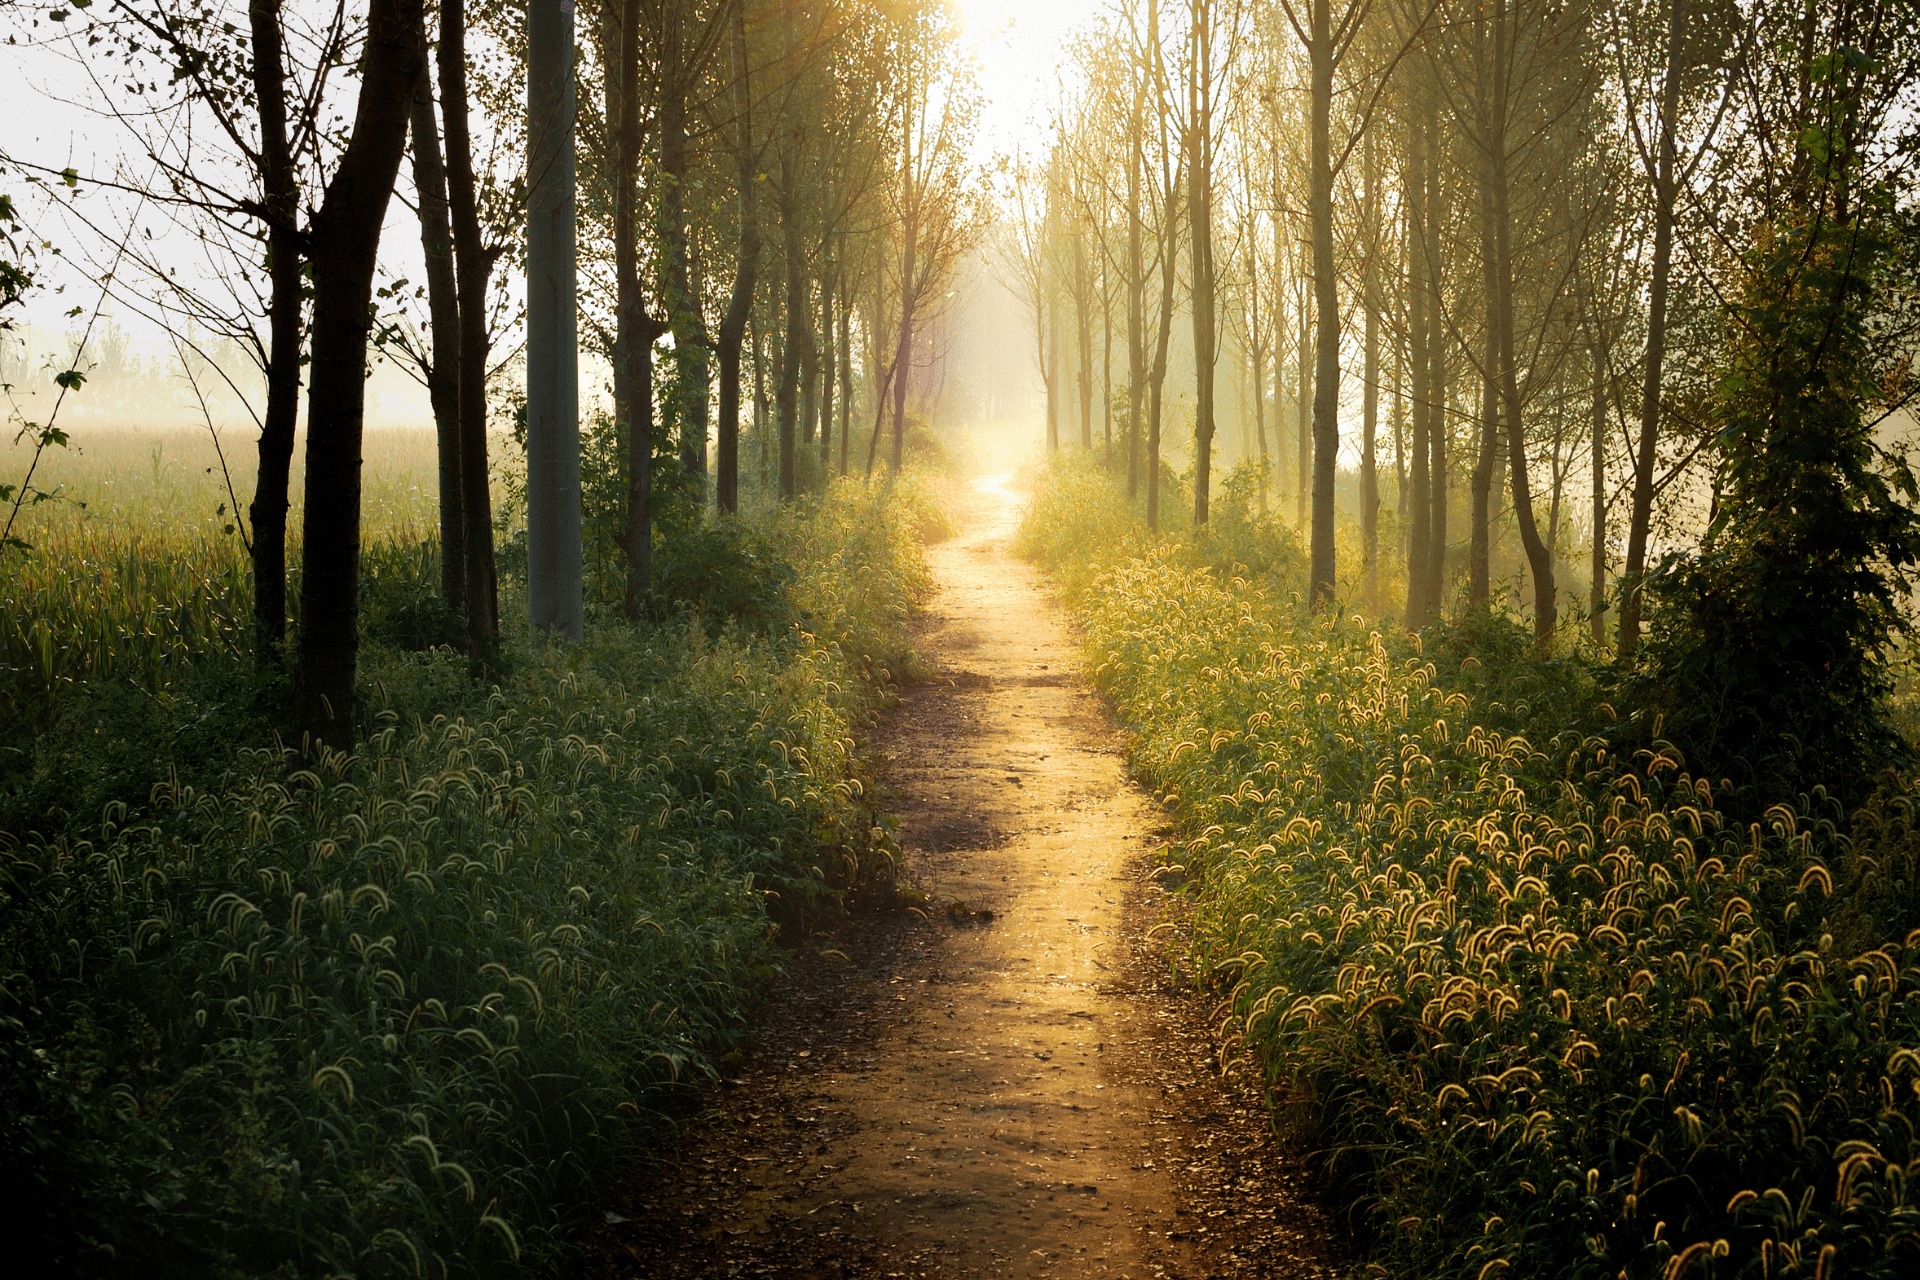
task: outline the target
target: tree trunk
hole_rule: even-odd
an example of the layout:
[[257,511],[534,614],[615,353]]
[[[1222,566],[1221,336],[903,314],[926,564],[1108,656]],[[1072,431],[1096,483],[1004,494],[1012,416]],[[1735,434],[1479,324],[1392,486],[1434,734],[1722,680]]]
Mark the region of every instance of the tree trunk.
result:
[[1298,335],[1297,339],[1295,400],[1296,420],[1296,527],[1303,532],[1309,532],[1309,497],[1312,473],[1312,407],[1316,398],[1314,391],[1314,338],[1312,330],[1313,309],[1309,289],[1309,272],[1299,269],[1296,275]]
[[1543,649],[1550,644],[1557,625],[1557,590],[1552,552],[1538,530],[1533,510],[1521,399],[1518,388],[1506,122],[1509,96],[1507,54],[1510,38],[1507,0],[1495,0],[1494,33],[1494,121],[1496,130],[1490,151],[1497,275],[1493,302],[1498,324],[1503,411],[1508,436],[1514,516],[1533,577],[1536,641]]
[[1256,282],[1249,290],[1248,303],[1249,359],[1252,384],[1255,428],[1260,472],[1257,487],[1258,512],[1264,516],[1268,511],[1268,481],[1271,464],[1266,425],[1266,401],[1267,343],[1271,340],[1261,327],[1260,292]]
[[459,396],[466,599],[470,660],[483,669],[493,665],[498,641],[497,593],[487,441],[486,369],[489,353],[487,298],[493,257],[482,245],[470,135],[466,59],[465,0],[442,0],[438,55],[445,136],[449,206],[457,286],[460,343]]
[[[529,617],[536,630],[559,639],[578,641],[584,626],[582,523],[578,415],[574,29],[572,0],[527,0],[528,117],[526,419],[527,580]],[[490,504],[468,487],[469,561],[484,552],[491,561]],[[470,615],[474,599],[492,599],[491,563],[469,574]],[[466,368],[463,345],[463,377],[484,396],[483,369]],[[484,466],[468,466],[468,485],[486,478]],[[463,414],[484,414],[484,404],[468,408],[463,390]],[[472,536],[480,521],[488,521],[484,537]],[[463,324],[485,323],[464,315],[467,295],[463,293]],[[484,308],[484,291],[471,295]],[[629,26],[637,22],[629,2]]]
[[1092,448],[1092,285],[1085,249],[1084,230],[1074,236],[1075,306],[1078,361],[1077,380],[1081,445],[1085,451]]
[[711,341],[702,309],[701,292],[692,282],[692,254],[685,213],[685,189],[688,167],[687,130],[687,96],[704,68],[688,61],[684,28],[685,0],[671,0],[660,7],[661,35],[661,97],[659,108],[661,181],[659,218],[668,321],[675,336],[674,365],[678,387],[679,443],[682,467],[703,482],[707,471],[707,440],[709,425],[709,352]]
[[261,134],[260,161],[263,202],[269,218],[268,237],[270,289],[268,319],[267,401],[258,446],[256,489],[250,508],[254,589],[256,663],[275,668],[282,662],[286,627],[286,532],[291,468],[301,386],[303,278],[298,226],[299,188],[290,152],[280,0],[252,0],[249,11],[253,56],[252,73]]
[[1335,509],[1339,435],[1338,425],[1340,318],[1333,240],[1331,144],[1330,135],[1334,57],[1330,0],[1312,0],[1310,139],[1310,214],[1317,328],[1313,428],[1314,439],[1310,587],[1313,608],[1331,608],[1336,585]]
[[[1430,185],[1428,231],[1432,259],[1429,270],[1428,353],[1432,364],[1429,444],[1432,454],[1429,477],[1432,529],[1429,540],[1427,599],[1431,618],[1437,620],[1444,610],[1446,588],[1449,504],[1450,390],[1449,348],[1444,316],[1442,291],[1449,276],[1445,234],[1450,220],[1449,193],[1441,165],[1431,162],[1428,171]],[[1430,118],[1433,135],[1440,135],[1437,110]]]
[[1431,335],[1428,314],[1431,301],[1429,278],[1427,149],[1429,136],[1418,122],[1410,127],[1405,183],[1408,272],[1407,300],[1412,404],[1411,423],[1411,468],[1403,517],[1408,527],[1406,626],[1418,632],[1433,621],[1428,595],[1429,563],[1432,556],[1431,452],[1432,402],[1432,362],[1428,348]]
[[1057,322],[1048,325],[1044,301],[1036,314],[1040,317],[1038,333],[1039,360],[1046,400],[1046,443],[1049,453],[1057,453],[1059,446],[1058,413],[1058,347]]
[[313,313],[303,529],[302,614],[295,675],[295,726],[311,744],[348,752],[355,744],[362,445],[366,360],[374,274],[383,222],[404,151],[412,91],[424,63],[424,14],[420,0],[370,0],[359,95],[351,135],[311,226]]
[[1469,604],[1483,608],[1490,603],[1491,498],[1494,473],[1501,453],[1500,414],[1499,349],[1493,302],[1496,286],[1496,258],[1493,203],[1490,182],[1484,174],[1479,185],[1479,218],[1482,255],[1482,281],[1485,315],[1481,369],[1481,405],[1478,447],[1471,482],[1471,546],[1469,560]]
[[1364,314],[1361,497],[1364,567],[1364,594],[1369,609],[1378,608],[1378,532],[1380,501],[1376,445],[1380,379],[1378,254],[1380,245],[1379,214],[1380,195],[1374,141],[1370,132],[1363,141],[1363,194],[1366,242],[1362,285]]
[[1592,350],[1591,493],[1590,628],[1596,652],[1605,646],[1607,498],[1606,493],[1605,442],[1608,418],[1606,363],[1597,344]]
[[1639,432],[1634,458],[1634,477],[1627,548],[1621,583],[1621,608],[1617,648],[1621,658],[1631,658],[1638,645],[1642,607],[1641,594],[1650,529],[1659,424],[1675,212],[1676,123],[1686,22],[1686,0],[1670,0],[1666,75],[1663,88],[1654,191],[1654,245],[1648,304],[1647,339]]
[[1128,253],[1127,303],[1128,349],[1128,393],[1126,435],[1128,500],[1138,496],[1141,464],[1142,401],[1145,390],[1145,306],[1146,272],[1144,256],[1144,220],[1142,215],[1144,155],[1144,76],[1135,86],[1127,177]]
[[453,616],[465,615],[465,533],[459,379],[461,328],[446,179],[433,100],[431,77],[423,72],[413,96],[411,119],[413,162],[430,312],[431,349],[428,390],[435,421],[438,465],[441,584],[443,598]]
[[1189,59],[1190,68],[1188,166],[1188,214],[1192,273],[1191,304],[1196,383],[1194,524],[1201,528],[1208,523],[1211,494],[1212,447],[1215,434],[1216,330],[1216,283],[1211,232],[1212,171],[1211,100],[1211,6],[1197,2],[1192,9],[1194,18]]
[[1103,239],[1101,271],[1101,312],[1102,346],[1100,383],[1104,450],[1104,467],[1111,472],[1113,464],[1112,360],[1113,350],[1113,313],[1109,258]]
[[798,402],[806,355],[807,309],[805,264],[798,218],[791,139],[780,160],[782,237],[785,278],[785,336],[775,402],[775,409],[779,439],[779,476],[781,499],[791,502],[798,494],[797,459]]
[[616,284],[616,329],[614,345],[614,417],[624,446],[627,475],[626,524],[621,545],[628,561],[624,611],[630,622],[643,620],[651,587],[651,480],[654,414],[653,347],[667,326],[646,312],[640,274],[638,180],[642,147],[639,91],[642,0],[624,0],[619,11],[617,58],[610,60],[606,82],[607,118],[613,122],[614,246]]
[[[840,425],[839,432],[839,459],[838,474],[843,477],[849,473],[849,444],[853,390],[852,343],[851,331],[852,298],[843,281],[843,294],[847,295],[843,300],[839,319],[838,358],[841,381],[841,390],[839,398]],[[842,252],[844,258],[844,242]]]
[[733,91],[735,116],[736,182],[740,204],[738,246],[734,281],[719,333],[720,377],[720,416],[716,446],[716,505],[723,514],[735,514],[738,509],[738,490],[742,344],[753,305],[760,252],[757,168],[751,121],[752,96],[744,8],[736,5],[733,12]]
[[1148,439],[1144,464],[1147,470],[1147,516],[1149,529],[1157,531],[1159,526],[1160,471],[1163,401],[1173,318],[1177,243],[1173,187],[1169,176],[1167,184],[1167,205],[1163,216],[1164,242],[1161,247],[1161,284],[1155,352],[1149,379]]
[[823,482],[830,480],[833,474],[832,464],[834,393],[836,368],[835,355],[835,277],[833,265],[829,262],[820,274],[821,301],[821,331],[824,359],[821,370],[819,407],[820,463]]

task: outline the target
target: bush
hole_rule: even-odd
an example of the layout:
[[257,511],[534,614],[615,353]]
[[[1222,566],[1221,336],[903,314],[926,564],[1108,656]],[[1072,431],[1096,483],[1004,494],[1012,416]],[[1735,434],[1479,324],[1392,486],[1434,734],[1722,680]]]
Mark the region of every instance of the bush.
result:
[[0,843],[0,1203],[21,1238],[43,1242],[63,1271],[109,1275],[494,1275],[552,1269],[598,1180],[670,1118],[748,1033],[747,1006],[776,960],[775,931],[804,928],[849,896],[885,891],[893,855],[866,802],[851,742],[907,651],[899,626],[925,573],[903,517],[878,494],[846,490],[811,512],[786,513],[769,534],[797,565],[790,599],[808,625],[768,639],[681,619],[642,629],[597,624],[583,645],[558,650],[510,630],[502,683],[478,689],[453,651],[369,646],[362,666],[371,731],[358,755],[309,763],[276,749],[244,750],[190,776],[161,778],[146,813],[120,806]]
[[1759,228],[1741,273],[1714,411],[1721,461],[1714,485],[1715,515],[1697,552],[1669,556],[1651,581],[1653,633],[1629,691],[1705,771],[1731,778],[1756,796],[1750,810],[1758,815],[1770,793],[1794,794],[1821,783],[1856,803],[1869,793],[1880,767],[1914,758],[1888,714],[1892,647],[1911,628],[1910,587],[1920,560],[1920,516],[1911,505],[1920,490],[1904,456],[1878,443],[1873,408],[1885,400],[1871,348],[1892,294],[1880,281],[1891,248],[1871,213],[1854,212],[1852,224],[1824,210],[1802,210]]
[[1134,736],[1133,765],[1171,807],[1178,830],[1166,861],[1193,904],[1189,965],[1226,997],[1231,1056],[1264,1074],[1283,1116],[1309,1136],[1362,1231],[1371,1273],[1398,1277],[1839,1275],[1908,1276],[1920,1261],[1909,1188],[1920,1166],[1920,901],[1915,898],[1915,786],[1891,785],[1850,819],[1819,794],[1750,823],[1728,819],[1723,788],[1690,772],[1664,743],[1626,757],[1588,727],[1606,718],[1581,670],[1520,659],[1510,625],[1483,618],[1425,636],[1427,650],[1353,622],[1308,619],[1292,586],[1227,575],[1178,544],[1143,545],[1114,557],[1112,521],[1076,544],[1069,512],[1090,509],[1087,491],[1072,479],[1041,495],[1031,523],[1079,591],[1089,667]]
[[765,635],[786,631],[794,619],[789,595],[797,573],[779,556],[764,532],[733,519],[696,525],[673,531],[658,543],[653,562],[655,588],[654,614],[665,618],[684,611],[700,618],[713,635],[731,621],[756,634]]

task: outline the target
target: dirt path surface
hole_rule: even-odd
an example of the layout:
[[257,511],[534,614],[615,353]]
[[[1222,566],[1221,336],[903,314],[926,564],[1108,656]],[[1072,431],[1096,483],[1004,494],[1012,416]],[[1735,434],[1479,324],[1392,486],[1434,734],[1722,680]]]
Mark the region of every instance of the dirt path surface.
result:
[[1270,1138],[1257,1099],[1223,1088],[1215,1074],[1204,1004],[1171,984],[1143,938],[1160,913],[1145,857],[1159,815],[1126,778],[1119,740],[1099,703],[1076,674],[1077,647],[1036,572],[1009,554],[1021,500],[1000,481],[977,482],[964,535],[931,550],[939,588],[920,640],[940,675],[909,689],[878,735],[910,874],[933,904],[926,914],[859,922],[796,956],[753,1052],[671,1153],[616,1200],[594,1249],[596,1271],[607,1276],[1312,1276],[1337,1274],[1323,1213],[1305,1196],[1298,1162]]

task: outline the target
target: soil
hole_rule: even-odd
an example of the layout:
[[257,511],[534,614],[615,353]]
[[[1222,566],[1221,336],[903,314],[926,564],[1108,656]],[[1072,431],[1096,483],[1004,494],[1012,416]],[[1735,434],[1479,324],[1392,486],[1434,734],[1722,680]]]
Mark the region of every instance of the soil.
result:
[[1150,871],[1161,816],[1127,777],[1119,734],[1079,675],[1076,639],[1037,573],[1010,554],[1023,500],[1002,477],[974,483],[960,536],[930,550],[939,590],[924,618],[919,646],[938,674],[909,688],[875,734],[891,811],[925,908],[849,921],[836,937],[815,937],[791,955],[748,1060],[710,1093],[704,1113],[612,1202],[592,1251],[595,1273],[606,1277],[1333,1276],[1344,1271],[1331,1224],[1299,1155],[1273,1136],[1260,1094],[1221,1080],[1209,1020],[1213,1002],[1178,982],[1162,939],[1146,938],[1173,905]]

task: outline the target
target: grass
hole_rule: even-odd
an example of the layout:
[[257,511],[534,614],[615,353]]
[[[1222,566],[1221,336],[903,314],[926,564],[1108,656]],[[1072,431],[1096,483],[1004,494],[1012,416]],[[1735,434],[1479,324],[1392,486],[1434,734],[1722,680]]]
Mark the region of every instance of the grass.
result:
[[1920,1260],[1920,880],[1912,783],[1890,778],[1870,804],[1845,813],[1819,795],[1778,798],[1756,822],[1729,819],[1723,783],[1691,774],[1675,747],[1618,752],[1592,674],[1575,661],[1535,661],[1513,623],[1492,617],[1410,638],[1352,616],[1312,620],[1299,607],[1298,554],[1286,532],[1241,510],[1238,532],[1148,540],[1129,530],[1104,476],[1065,470],[1044,491],[1027,526],[1027,549],[1059,573],[1086,629],[1087,664],[1133,734],[1133,766],[1170,807],[1179,829],[1166,868],[1193,904],[1188,964],[1224,997],[1225,1030],[1240,1064],[1265,1076],[1281,1120],[1306,1135],[1351,1213],[1370,1273],[1400,1277],[1909,1276]]
[[[596,623],[583,645],[558,650],[511,629],[501,681],[480,687],[453,652],[403,643],[407,615],[435,586],[433,550],[398,520],[372,552],[363,667],[366,743],[354,757],[310,761],[279,750],[270,733],[276,691],[247,677],[244,573],[225,535],[69,509],[7,573],[9,723],[34,730],[7,765],[8,832],[0,841],[0,1190],[5,1216],[68,1272],[113,1275],[513,1275],[559,1267],[598,1187],[674,1115],[750,1033],[749,1004],[779,960],[776,938],[891,882],[892,849],[867,800],[853,739],[910,658],[900,625],[926,584],[913,502],[849,483],[818,502],[754,520],[754,535],[790,566],[779,625],[746,626],[685,612],[639,628]],[[59,637],[54,664],[33,668],[19,634]]]

